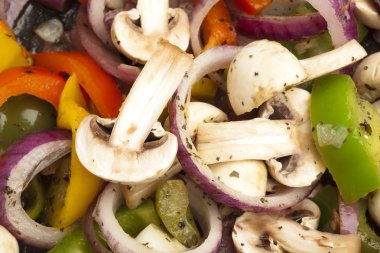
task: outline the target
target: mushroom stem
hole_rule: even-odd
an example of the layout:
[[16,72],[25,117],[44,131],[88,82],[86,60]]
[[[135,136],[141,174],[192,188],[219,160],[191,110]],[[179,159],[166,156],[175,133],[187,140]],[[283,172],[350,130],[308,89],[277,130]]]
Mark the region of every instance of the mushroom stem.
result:
[[168,20],[169,0],[138,0],[137,7],[140,14],[140,20],[142,31],[144,35],[159,35],[164,34],[168,32]]
[[292,120],[272,120],[261,118],[256,118],[251,120],[214,123],[204,123],[199,125],[197,137],[197,150],[203,161],[207,164],[211,164],[220,162],[242,160],[248,159],[267,160],[271,158],[287,156],[298,152],[298,145],[296,127],[296,122]]
[[367,54],[364,48],[355,40],[351,40],[345,44],[331,51],[302,60],[300,62],[304,69],[307,74],[307,77],[305,81],[311,80],[347,66],[365,57]]
[[136,80],[121,108],[120,113],[116,121],[110,137],[110,144],[113,146],[124,146],[131,151],[141,151],[142,147],[154,124],[158,119],[170,98],[180,83],[186,72],[192,64],[192,60],[191,56],[181,50],[177,47],[165,42],[161,42],[161,46],[147,63]]

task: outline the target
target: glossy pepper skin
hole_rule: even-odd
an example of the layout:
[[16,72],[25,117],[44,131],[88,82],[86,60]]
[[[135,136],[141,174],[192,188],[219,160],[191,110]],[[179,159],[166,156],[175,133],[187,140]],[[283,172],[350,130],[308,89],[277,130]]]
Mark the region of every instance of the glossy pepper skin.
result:
[[[317,149],[337,185],[340,192],[345,202],[352,203],[365,196],[369,193],[380,187],[380,117],[369,102],[362,100],[357,97],[355,84],[349,76],[345,75],[336,74],[325,76],[314,81],[311,96],[311,118],[313,130],[313,135]],[[340,148],[329,145],[321,147],[318,142],[318,133],[316,129],[318,124],[329,124],[335,127],[346,128],[348,135],[344,140]]]
[[0,64],[0,72],[4,70],[12,67],[23,66],[30,66],[32,62],[31,56],[26,49],[19,45],[16,40],[15,36],[9,27],[5,23],[4,21],[0,20],[0,53],[1,57]]
[[359,223],[358,232],[360,236],[362,242],[361,245],[361,253],[378,253],[380,250],[380,238],[374,231],[369,224],[367,218],[367,200],[362,198],[359,202]]
[[60,98],[60,102],[58,107],[57,126],[60,128],[68,129],[72,131],[72,138],[73,142],[71,156],[70,177],[64,200],[64,204],[56,203],[53,214],[50,221],[51,225],[55,227],[62,228],[69,226],[85,214],[87,209],[96,196],[101,186],[102,180],[86,170],[80,162],[75,149],[76,131],[83,118],[90,114],[86,109],[86,103],[79,86],[76,74],[74,74],[68,79]]
[[[161,223],[155,209],[154,202],[150,199],[145,199],[141,205],[134,209],[129,209],[124,205],[118,208],[115,216],[124,231],[132,236],[137,236],[144,228],[150,224],[154,224],[160,227]],[[91,253],[95,252],[91,248],[84,236],[83,230],[83,226],[79,226],[65,236],[55,247],[48,251],[48,253]],[[100,232],[97,228],[97,232],[100,233]]]
[[234,0],[233,2],[242,10],[248,14],[254,15],[258,14],[266,7],[270,4],[271,4],[272,0]]
[[57,108],[60,95],[66,82],[65,78],[58,74],[40,67],[16,67],[0,72],[0,106],[12,96],[20,95],[26,93],[37,97],[48,102]]
[[110,75],[97,65],[95,61],[89,55],[79,52],[46,52],[42,53],[36,54],[34,56],[35,65],[47,68],[48,69],[59,72],[65,72],[71,74],[75,72],[77,74],[79,83],[89,96],[97,111],[99,112],[100,116],[109,118],[117,116],[122,102],[122,96],[115,82]]

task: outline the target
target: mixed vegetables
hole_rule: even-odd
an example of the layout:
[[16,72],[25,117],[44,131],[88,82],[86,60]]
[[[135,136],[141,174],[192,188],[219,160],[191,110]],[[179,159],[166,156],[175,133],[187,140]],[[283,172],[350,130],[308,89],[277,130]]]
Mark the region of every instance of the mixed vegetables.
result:
[[80,1],[56,0],[16,1],[2,0],[0,8],[0,252],[83,252],[87,253],[158,252],[380,252],[380,87],[380,2],[375,0],[94,0]]

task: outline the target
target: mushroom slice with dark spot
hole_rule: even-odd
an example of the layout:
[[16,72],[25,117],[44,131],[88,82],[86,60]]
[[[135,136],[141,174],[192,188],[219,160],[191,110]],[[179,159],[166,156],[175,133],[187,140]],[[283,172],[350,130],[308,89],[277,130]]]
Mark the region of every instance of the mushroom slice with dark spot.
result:
[[318,179],[324,172],[326,168],[317,151],[312,136],[312,132],[309,113],[310,101],[310,93],[305,90],[298,88],[293,88],[285,92],[279,94],[266,102],[260,109],[259,115],[266,118],[287,119],[291,119],[297,122],[297,142],[298,150],[291,155],[277,159],[275,157],[267,160],[268,169],[273,178],[285,185],[293,187],[298,187],[310,185]]
[[92,173],[106,180],[131,185],[151,182],[164,175],[174,162],[176,156],[178,144],[175,136],[169,132],[165,131],[157,121],[164,108],[193,61],[192,57],[177,47],[167,42],[163,41],[158,44],[158,49],[147,63],[131,89],[121,108],[118,116],[115,120],[107,119],[102,119],[94,115],[87,116],[81,123],[77,132],[76,150],[81,163]]
[[289,252],[318,253],[344,253],[348,252],[353,253],[360,253],[360,239],[359,235],[345,235],[333,234],[319,231],[301,224],[287,217],[285,212],[265,213],[260,213],[246,212],[236,220],[232,235],[235,246],[238,252],[248,252],[253,253],[260,252]]
[[169,8],[169,0],[160,1],[154,0],[138,0],[136,9],[139,14],[141,27],[136,26],[133,19],[136,17],[131,16],[136,11],[123,11],[117,14],[114,19],[111,30],[111,35],[114,45],[127,57],[142,63],[145,63],[157,49],[157,44],[162,38],[184,50],[186,50],[189,44],[190,36],[189,20],[185,11],[179,8],[173,9]]

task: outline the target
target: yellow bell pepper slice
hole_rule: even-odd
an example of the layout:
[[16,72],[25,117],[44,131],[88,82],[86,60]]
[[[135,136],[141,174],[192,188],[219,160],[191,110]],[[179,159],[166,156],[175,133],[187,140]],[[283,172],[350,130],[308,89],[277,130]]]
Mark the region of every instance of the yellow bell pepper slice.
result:
[[215,97],[217,92],[217,86],[211,79],[204,77],[203,77],[194,84],[191,91],[191,96],[196,99],[202,101],[211,99]]
[[32,60],[31,56],[28,51],[17,43],[15,36],[9,28],[4,22],[0,20],[0,53],[1,57],[0,64],[0,72],[4,70],[12,67],[23,66],[32,66]]
[[74,72],[67,81],[61,95],[58,108],[57,125],[60,128],[68,129],[72,131],[72,142],[73,140],[71,156],[71,176],[65,197],[64,204],[55,209],[50,221],[51,225],[58,228],[63,228],[69,226],[83,216],[91,203],[95,198],[101,186],[102,180],[85,169],[79,160],[75,148],[75,142],[76,130],[83,118],[87,116],[89,113],[86,109],[86,102],[81,91],[76,74]]

